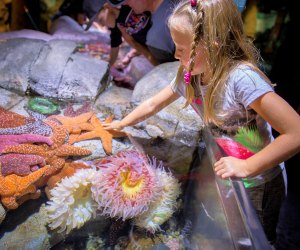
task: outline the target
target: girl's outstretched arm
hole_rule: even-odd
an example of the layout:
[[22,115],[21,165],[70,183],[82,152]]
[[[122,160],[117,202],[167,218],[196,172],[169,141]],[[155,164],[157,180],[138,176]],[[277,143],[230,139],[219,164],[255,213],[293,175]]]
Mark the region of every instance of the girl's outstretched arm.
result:
[[158,93],[154,96],[149,99],[148,99],[142,103],[137,107],[130,113],[120,121],[114,121],[111,123],[105,123],[104,122],[103,127],[107,130],[113,129],[120,130],[127,126],[133,125],[146,119],[159,111],[174,101],[179,98],[179,95],[173,91],[170,85],[168,85]]
[[251,107],[277,131],[281,134],[266,147],[251,157],[245,160],[241,160],[233,157],[224,157],[214,164],[216,174],[222,178],[235,177],[245,177],[254,176],[262,172],[275,166],[291,157],[300,151],[300,117],[297,113],[287,102],[274,92],[268,92],[251,103]]

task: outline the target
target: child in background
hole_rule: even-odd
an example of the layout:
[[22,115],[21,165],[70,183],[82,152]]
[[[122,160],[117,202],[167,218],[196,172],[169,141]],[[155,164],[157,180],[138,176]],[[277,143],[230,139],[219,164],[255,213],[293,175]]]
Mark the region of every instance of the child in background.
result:
[[[298,152],[300,147],[300,119],[297,113],[280,97],[275,93],[270,82],[264,73],[259,70],[258,65],[259,56],[257,50],[244,34],[241,16],[233,0],[184,0],[177,5],[169,19],[169,25],[176,48],[175,56],[181,63],[176,77],[173,82],[153,97],[144,102],[120,121],[114,121],[103,126],[107,129],[115,129],[120,130],[127,126],[136,124],[156,113],[180,97],[185,96],[187,105],[191,105],[202,118],[205,125],[209,127],[216,139],[229,140],[234,144],[238,142],[253,155],[247,158],[230,156],[221,158],[215,163],[214,168],[216,175],[224,179],[229,177],[250,178],[251,184],[247,190],[263,226],[267,237],[270,242],[274,242],[276,235],[276,225],[279,211],[285,190],[282,168],[278,165]],[[272,136],[271,126],[281,134],[275,140]]]

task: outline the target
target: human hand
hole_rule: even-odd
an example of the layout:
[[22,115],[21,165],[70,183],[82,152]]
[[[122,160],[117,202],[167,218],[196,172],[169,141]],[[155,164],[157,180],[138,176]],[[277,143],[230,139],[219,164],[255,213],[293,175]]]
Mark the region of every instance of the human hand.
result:
[[110,123],[102,123],[103,128],[106,130],[121,130],[125,127],[121,125],[121,121],[114,121]]
[[223,157],[218,161],[214,164],[214,170],[217,176],[218,176],[224,179],[230,177],[235,177],[244,178],[249,176],[249,172],[248,167],[247,160],[243,160],[230,156],[226,157]]

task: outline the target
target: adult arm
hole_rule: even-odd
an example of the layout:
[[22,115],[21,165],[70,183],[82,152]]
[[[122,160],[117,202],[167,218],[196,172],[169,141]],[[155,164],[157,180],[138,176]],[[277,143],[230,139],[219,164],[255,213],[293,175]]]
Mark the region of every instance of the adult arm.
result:
[[112,47],[110,51],[109,65],[111,66],[116,62],[118,55],[119,51],[119,47]]
[[123,39],[133,48],[135,49],[149,60],[150,63],[155,66],[159,64],[155,58],[152,54],[148,49],[147,47],[135,41],[132,36],[127,33],[125,28],[119,24],[118,23],[118,27],[122,34]]

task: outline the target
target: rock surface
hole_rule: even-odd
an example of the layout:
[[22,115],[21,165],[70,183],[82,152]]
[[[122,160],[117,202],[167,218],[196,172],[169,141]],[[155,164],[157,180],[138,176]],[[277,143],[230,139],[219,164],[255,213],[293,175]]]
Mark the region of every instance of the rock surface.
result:
[[77,44],[73,41],[61,40],[53,40],[46,42],[41,40],[21,38],[5,40],[0,43],[0,57],[1,61],[0,66],[0,87],[13,91],[21,95],[24,95],[29,92],[48,97],[72,101],[95,100],[101,91],[102,92],[108,84],[109,80],[109,70],[107,62],[75,52]]

